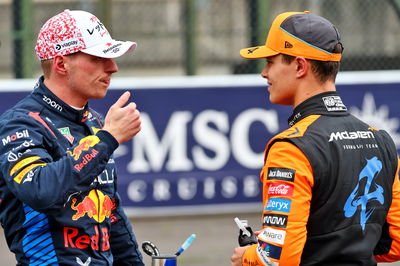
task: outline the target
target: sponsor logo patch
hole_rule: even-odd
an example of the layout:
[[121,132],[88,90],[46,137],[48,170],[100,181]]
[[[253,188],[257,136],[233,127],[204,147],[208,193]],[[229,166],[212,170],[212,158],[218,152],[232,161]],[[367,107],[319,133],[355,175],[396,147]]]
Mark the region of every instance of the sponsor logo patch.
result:
[[339,96],[329,96],[321,98],[323,101],[328,112],[329,111],[346,111],[347,109],[346,107]]
[[86,165],[98,155],[99,153],[96,149],[92,149],[91,152],[92,153],[88,153],[82,156],[82,160],[78,163],[74,165],[74,167],[79,173],[85,165]]
[[268,227],[257,237],[260,239],[267,242],[277,243],[278,244],[283,245],[285,240],[286,235],[286,231],[282,230],[279,230]]
[[[345,204],[343,209],[345,217],[349,218],[354,216],[360,209],[360,225],[363,231],[364,231],[367,222],[375,210],[376,206],[371,206],[370,202],[372,201],[375,204],[379,203],[382,206],[385,202],[385,192],[384,188],[377,183],[375,179],[379,174],[382,169],[383,164],[376,156],[370,159],[367,159],[367,163],[361,171],[359,175],[359,183],[355,187],[352,192],[348,197]],[[359,188],[363,186],[361,184],[362,182],[365,186],[361,189]]]
[[54,45],[56,51],[59,52],[66,49],[71,49],[80,46],[80,43],[78,38],[74,38],[76,39],[69,39],[65,41],[61,42],[58,43]]
[[45,95],[44,94],[42,100],[48,104],[48,105],[57,110],[61,112],[63,109],[60,104],[59,104],[55,101]]
[[71,208],[76,213],[72,216],[72,220],[76,221],[83,217],[87,216],[87,217],[91,218],[100,223],[104,221],[107,218],[112,218],[113,215],[112,212],[116,207],[115,203],[113,201],[109,196],[104,194],[99,190],[91,190],[88,195],[84,197],[81,201],[77,203],[77,199],[75,198],[72,199]]
[[286,49],[293,48],[293,45],[287,41],[285,41],[285,47]]
[[281,180],[293,182],[295,178],[295,172],[297,172],[293,169],[287,168],[269,167],[271,168],[268,168],[268,175],[267,180]]
[[97,224],[94,228],[95,234],[93,235],[82,234],[78,228],[68,227],[64,227],[63,231],[64,239],[64,248],[73,248],[82,250],[85,249],[90,248],[94,250],[106,251],[110,249],[109,238],[109,233],[107,228],[101,228],[101,236],[100,236]]
[[259,240],[259,247],[260,251],[266,253],[267,256],[274,259],[279,260],[281,255],[282,249],[282,247],[281,247],[267,243],[263,241]]
[[255,48],[248,49],[247,53],[248,51],[248,54],[251,54],[258,49],[260,48],[258,47],[253,47]]
[[10,176],[11,176],[19,170],[28,165],[36,161],[42,157],[36,156],[32,156],[34,157],[29,157],[24,159],[20,161],[14,165],[10,172]]
[[118,44],[113,45],[103,50],[103,53],[106,54],[110,52],[112,53],[116,53],[121,49],[118,47],[122,45],[122,43],[118,43]]
[[91,262],[91,257],[88,257],[86,261],[84,262],[78,257],[76,257],[76,263],[77,261],[78,265],[85,266],[89,266]]
[[288,216],[286,215],[277,214],[273,213],[267,213],[269,214],[264,214],[263,221],[263,226],[269,226],[281,228],[286,228],[287,226]]
[[58,128],[58,131],[72,144],[74,140],[74,138],[71,133],[69,127],[65,127],[61,128]]
[[40,163],[36,164],[32,164],[27,167],[24,169],[19,173],[18,174],[14,179],[14,180],[16,183],[20,184],[22,180],[25,176],[26,175],[33,169],[38,166],[44,166],[47,164],[43,163]]
[[345,131],[341,131],[343,132],[332,132],[330,136],[329,142],[336,141],[336,140],[361,139],[366,139],[375,138],[373,133],[370,131],[355,131],[351,132]]
[[273,182],[268,184],[268,195],[271,196],[285,196],[290,197],[293,195],[294,187],[292,184],[285,183],[279,182]]
[[[88,151],[91,147],[93,147],[100,142],[100,140],[97,136],[93,135],[91,135],[80,140],[79,143],[72,151],[68,150],[67,153],[74,158],[75,161],[79,159],[84,151]],[[97,155],[97,152],[96,154],[93,155]]]
[[16,161],[25,154],[29,152],[32,152],[30,151],[32,150],[28,149],[23,152],[14,152],[12,151],[8,152],[7,158],[8,162],[14,162]]
[[273,211],[284,212],[289,213],[290,211],[292,200],[280,198],[269,198],[265,211]]
[[2,139],[2,142],[3,146],[4,146],[9,143],[21,138],[29,138],[29,134],[28,130],[21,130],[23,131],[18,131],[13,134],[6,137]]

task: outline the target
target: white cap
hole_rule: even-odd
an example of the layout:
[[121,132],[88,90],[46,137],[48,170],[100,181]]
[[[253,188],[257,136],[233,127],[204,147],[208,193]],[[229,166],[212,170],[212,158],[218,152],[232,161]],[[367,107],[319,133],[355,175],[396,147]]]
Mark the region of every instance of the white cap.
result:
[[73,11],[67,10],[49,19],[42,27],[39,33],[35,48],[36,54],[41,61],[54,58],[57,55],[68,55],[79,51],[88,54],[105,58],[115,58],[127,53],[135,50],[137,46],[136,42],[126,41],[121,41],[112,39],[108,31],[98,18],[92,14],[85,11],[76,10]]

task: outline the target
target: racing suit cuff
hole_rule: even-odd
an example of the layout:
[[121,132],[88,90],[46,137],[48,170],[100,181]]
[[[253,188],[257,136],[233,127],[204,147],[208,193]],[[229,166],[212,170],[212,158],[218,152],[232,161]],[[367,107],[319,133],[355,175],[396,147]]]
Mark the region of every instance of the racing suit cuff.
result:
[[101,141],[107,144],[107,145],[110,149],[110,154],[111,154],[118,148],[119,144],[118,141],[107,131],[105,130],[101,130],[97,132],[96,135]]

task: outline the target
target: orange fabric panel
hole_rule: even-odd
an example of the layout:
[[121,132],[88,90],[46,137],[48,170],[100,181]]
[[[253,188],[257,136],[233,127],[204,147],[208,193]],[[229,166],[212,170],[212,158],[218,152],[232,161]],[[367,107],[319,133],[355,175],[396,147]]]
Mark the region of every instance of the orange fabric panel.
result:
[[242,265],[245,266],[252,266],[265,265],[258,256],[257,253],[257,249],[258,245],[256,244],[255,244],[248,247],[243,255],[242,261]]
[[[247,249],[243,258],[244,265],[267,265],[263,261],[262,257],[269,253],[271,261],[279,263],[282,266],[288,265],[292,266],[300,263],[301,256],[304,245],[306,241],[307,233],[306,226],[309,214],[312,194],[312,188],[314,184],[312,169],[310,164],[302,151],[292,144],[284,141],[278,141],[273,144],[269,151],[265,165],[261,171],[261,175],[263,183],[263,200],[264,210],[263,215],[270,216],[267,221],[267,225],[263,226],[263,231],[259,236],[259,243],[258,247],[252,247]],[[295,171],[293,182],[280,179],[275,179],[270,172],[271,177],[268,179],[269,169],[289,169],[287,173]],[[283,222],[275,226],[270,224],[279,221]]]
[[389,234],[393,241],[390,249],[389,253],[383,255],[375,256],[376,262],[392,262],[400,260],[400,214],[399,216],[400,210],[400,183],[399,178],[400,160],[398,164],[397,174],[393,184],[392,201],[386,220],[389,225]]

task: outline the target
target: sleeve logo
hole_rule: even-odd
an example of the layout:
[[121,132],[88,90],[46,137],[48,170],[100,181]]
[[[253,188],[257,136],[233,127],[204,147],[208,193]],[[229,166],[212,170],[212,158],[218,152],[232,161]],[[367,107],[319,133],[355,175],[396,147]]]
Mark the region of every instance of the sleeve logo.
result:
[[280,198],[269,198],[265,211],[275,211],[289,213],[290,211],[292,200]]
[[287,226],[288,216],[279,214],[269,213],[270,214],[265,214],[263,218],[263,226],[269,226],[281,228],[286,228]]
[[268,196],[284,196],[291,197],[293,194],[294,188],[293,184],[284,183],[280,182],[273,182],[268,184]]
[[284,244],[285,239],[286,235],[286,231],[282,230],[279,230],[267,227],[258,237],[259,239],[264,241],[267,242],[276,243],[282,245]]
[[269,167],[268,169],[268,173],[267,180],[280,180],[293,182],[295,178],[295,174],[296,170],[288,168]]

